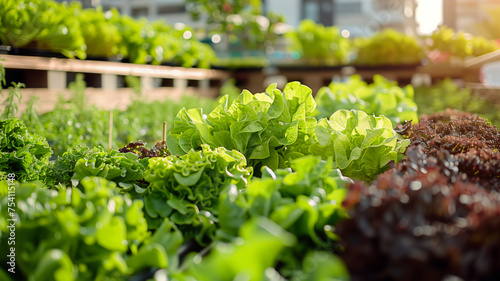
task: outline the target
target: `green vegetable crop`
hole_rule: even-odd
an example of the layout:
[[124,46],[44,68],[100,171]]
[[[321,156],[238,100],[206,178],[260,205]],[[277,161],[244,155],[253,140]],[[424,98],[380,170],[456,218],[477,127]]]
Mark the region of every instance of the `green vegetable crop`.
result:
[[377,117],[368,115],[362,111],[350,110],[339,110],[332,115],[329,119],[323,119],[319,121],[316,131],[318,142],[311,145],[310,150],[312,154],[319,155],[326,159],[333,156],[334,160],[334,167],[340,168],[343,175],[357,179],[371,181],[375,176],[389,168],[389,162],[393,161],[396,163],[402,159],[404,151],[409,144],[409,140],[405,140],[393,130],[393,126],[390,120],[383,116]]
[[312,65],[343,65],[349,63],[349,57],[351,49],[351,45],[349,39],[345,38],[341,35],[338,27],[336,26],[326,27],[311,20],[307,19],[301,22],[298,29],[285,35],[291,40],[291,50],[294,51],[299,52],[305,61]]
[[411,37],[392,29],[385,29],[368,38],[355,38],[354,45],[357,51],[357,56],[353,64],[362,65],[387,65],[410,64],[420,64],[424,54],[422,48],[418,43],[415,38]]
[[[82,181],[82,189],[60,187],[58,191],[45,188],[39,183],[25,183],[16,187],[16,241],[16,280],[55,280],[59,281],[80,280],[123,280],[145,268],[154,267],[164,267],[168,266],[167,249],[168,243],[162,241],[174,242],[175,237],[171,233],[160,239],[156,236],[148,237],[147,224],[143,214],[143,202],[139,200],[131,200],[129,195],[120,193],[115,184],[100,178],[87,178]],[[5,240],[9,234],[7,216],[0,216],[1,241],[0,248],[3,253],[7,253],[7,244]],[[6,212],[8,201],[6,180],[0,183],[0,210]],[[3,269],[6,262],[6,254],[0,257]],[[168,228],[168,222],[163,226]]]
[[199,149],[202,144],[208,144],[211,148],[221,147],[237,150],[244,154],[250,164],[258,173],[263,165],[274,169],[286,167],[288,160],[307,154],[308,144],[312,139],[317,120],[312,116],[316,106],[311,90],[298,82],[291,82],[286,85],[283,91],[277,89],[275,84],[269,86],[265,92],[253,95],[248,91],[244,90],[236,100],[229,104],[226,97],[222,98],[218,107],[213,110],[210,114],[206,115],[199,109],[182,109],[178,114],[174,122],[174,127],[170,132],[167,138],[167,145],[173,154],[183,155],[192,149]]
[[414,90],[412,86],[408,85],[402,88],[398,86],[396,81],[389,81],[379,74],[373,77],[373,84],[368,84],[360,79],[360,75],[354,75],[349,78],[348,82],[344,83],[333,82],[327,87],[322,87],[318,92],[315,98],[317,105],[318,118],[330,117],[336,111],[342,109],[354,109],[363,111],[368,114],[383,115],[391,120],[394,126],[405,121],[418,122],[417,106],[413,99],[414,97]]
[[328,234],[328,230],[332,228],[336,223],[347,216],[341,204],[346,193],[345,182],[339,172],[333,168],[333,162],[331,158],[325,161],[316,156],[309,155],[301,158],[292,160],[291,165],[292,169],[281,169],[274,171],[267,168],[263,172],[262,178],[253,178],[245,190],[239,190],[234,187],[221,194],[219,212],[220,228],[217,233],[220,240],[230,240],[238,235],[239,229],[249,220],[264,217],[268,218],[287,231],[295,235],[300,243],[293,248],[288,249],[280,258],[281,267],[280,274],[289,277],[299,274],[303,258],[314,249],[327,249],[333,245],[336,237]]
[[75,2],[68,4],[62,4],[54,1],[36,0],[32,1],[14,0],[0,0],[0,42],[11,45],[15,47],[25,47],[30,46],[60,52],[66,56],[72,58],[76,56],[82,59],[86,57],[86,49],[85,42],[80,30],[80,23],[75,16],[75,10],[80,9],[80,4]]
[[[107,179],[107,180],[114,181],[119,186],[127,189],[135,187],[137,189],[134,185],[136,181],[143,179],[144,175],[144,166],[137,161],[139,157],[132,153],[121,153],[115,150],[106,151],[101,147],[95,147],[91,152],[87,153],[84,152],[85,157],[78,160],[75,164],[74,169],[74,173],[71,179],[73,181],[73,185],[78,185],[79,182],[86,177],[95,176]],[[71,159],[73,153],[80,153],[78,150],[66,155]],[[62,161],[65,161],[65,157],[63,154]]]
[[21,121],[16,118],[10,118],[8,119],[0,120],[0,171],[7,173],[14,173],[17,180],[22,182],[26,181],[43,180],[47,169],[49,159],[52,154],[52,151],[44,137],[37,134],[30,133],[25,125]]
[[145,174],[145,180],[150,182],[149,191],[145,196],[146,211],[151,219],[150,227],[154,228],[158,223],[158,217],[162,221],[164,217],[169,217],[171,221],[190,233],[201,243],[207,236],[213,240],[215,230],[214,226],[218,221],[218,202],[219,194],[231,185],[236,185],[239,189],[244,188],[247,181],[252,176],[252,168],[246,168],[246,158],[237,151],[226,150],[222,147],[211,150],[208,145],[202,145],[202,151],[192,150],[180,157],[173,156],[153,158],[149,159],[149,168]]

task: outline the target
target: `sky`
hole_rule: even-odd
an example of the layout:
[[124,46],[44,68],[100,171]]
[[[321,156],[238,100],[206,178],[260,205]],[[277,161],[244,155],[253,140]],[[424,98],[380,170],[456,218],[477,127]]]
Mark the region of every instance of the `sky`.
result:
[[417,5],[416,17],[417,23],[418,21],[420,25],[419,29],[421,34],[429,34],[433,32],[442,21],[442,0],[417,0],[418,6]]

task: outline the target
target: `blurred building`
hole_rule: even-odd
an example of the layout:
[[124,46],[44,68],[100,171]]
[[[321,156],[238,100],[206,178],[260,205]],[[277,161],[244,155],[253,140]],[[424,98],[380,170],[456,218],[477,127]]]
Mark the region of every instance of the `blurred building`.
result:
[[270,11],[283,14],[287,20],[287,22],[293,26],[298,26],[301,20],[307,18],[326,25],[336,25],[343,29],[348,30],[352,36],[358,36],[369,35],[384,28],[392,28],[405,33],[412,34],[415,32],[417,25],[415,20],[416,0],[287,0],[285,6],[283,0],[265,0],[264,3],[267,11]]
[[485,9],[500,7],[500,0],[443,0],[443,24],[456,30],[464,31],[472,34],[476,34],[475,29],[475,23],[486,20],[487,19]]
[[[384,28],[392,28],[408,34],[414,34],[417,27],[415,18],[416,0],[263,0],[264,12],[272,12],[283,15],[289,24],[296,27],[302,19],[311,19],[326,26],[337,25],[343,30],[347,30],[351,36],[371,35],[375,32]],[[203,27],[203,22],[193,22],[186,10],[183,0],[90,0],[95,5],[101,5],[106,9],[114,6],[122,13],[136,18],[141,17],[146,17],[150,19],[163,19],[172,24],[182,22],[195,27]]]

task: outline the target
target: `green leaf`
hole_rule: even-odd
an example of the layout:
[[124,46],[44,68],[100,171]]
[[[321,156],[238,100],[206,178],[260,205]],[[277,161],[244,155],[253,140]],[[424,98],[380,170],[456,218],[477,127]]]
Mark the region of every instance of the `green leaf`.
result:
[[140,248],[137,254],[133,255],[127,262],[131,272],[137,272],[143,269],[152,267],[161,268],[166,268],[168,265],[168,260],[166,252],[164,248],[159,244],[155,243],[151,243]]
[[113,217],[112,220],[97,231],[97,242],[103,247],[110,250],[124,251],[127,247],[126,240],[126,227],[125,223],[122,218],[118,217]]
[[376,175],[388,169],[388,165],[391,160],[396,163],[402,159],[404,151],[407,145],[407,141],[402,139],[393,129],[391,121],[385,117],[370,116],[363,112],[358,110],[340,110],[331,115],[330,120],[322,119],[316,128],[316,135],[319,140],[308,148],[311,154],[320,156],[324,159],[333,156],[335,161],[335,166],[341,169],[344,175],[358,179],[370,181],[374,179]]

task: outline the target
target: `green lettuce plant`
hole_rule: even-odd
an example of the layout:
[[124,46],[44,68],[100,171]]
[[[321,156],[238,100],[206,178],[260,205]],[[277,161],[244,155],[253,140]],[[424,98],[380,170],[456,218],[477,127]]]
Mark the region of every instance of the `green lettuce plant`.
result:
[[142,180],[146,166],[138,161],[138,156],[132,153],[120,153],[115,150],[107,151],[98,145],[92,149],[82,145],[80,145],[70,149],[52,163],[50,164],[45,181],[48,186],[53,186],[59,184],[67,186],[77,186],[81,179],[90,176],[97,176],[114,182],[119,186],[127,190],[134,188],[140,191],[141,189],[136,184],[138,180]]
[[388,28],[374,34],[368,38],[359,37],[354,40],[353,44],[356,51],[356,57],[353,64],[362,65],[389,65],[420,64],[424,54],[423,49],[414,37],[409,36],[390,28]]
[[280,266],[279,273],[288,278],[299,275],[305,256],[312,253],[312,250],[326,250],[333,246],[337,238],[329,232],[340,221],[348,216],[341,204],[347,191],[344,187],[347,179],[343,178],[339,171],[333,168],[333,159],[322,160],[317,156],[308,155],[291,161],[291,168],[273,171],[268,168],[264,168],[261,178],[253,178],[245,189],[240,190],[235,187],[230,187],[220,195],[219,212],[219,229],[216,234],[221,241],[231,241],[238,236],[239,230],[247,221],[258,218],[266,217],[297,238],[298,243],[292,248],[285,249],[279,258]]
[[193,149],[199,149],[202,144],[208,144],[211,148],[222,147],[231,150],[236,150],[244,154],[249,164],[259,171],[261,166],[267,166],[272,169],[283,168],[287,166],[286,162],[290,159],[296,158],[308,153],[307,148],[313,138],[314,130],[317,122],[313,115],[316,104],[313,98],[311,89],[297,82],[291,82],[286,85],[282,91],[276,88],[276,84],[269,85],[264,93],[253,94],[245,90],[229,105],[227,96],[221,98],[219,106],[206,116],[200,109],[182,109],[175,118],[174,125],[167,138],[167,145],[173,154],[182,155]]
[[0,120],[0,171],[7,173],[14,173],[17,180],[21,182],[44,179],[48,164],[49,159],[52,154],[52,151],[45,138],[37,134],[30,133],[28,129],[21,121],[16,118],[11,118]]
[[257,218],[247,221],[239,230],[239,235],[238,239],[230,243],[216,242],[207,256],[195,255],[190,257],[190,260],[186,264],[186,268],[184,272],[172,274],[172,280],[197,280],[201,281],[220,280],[237,280],[240,278],[243,280],[284,280],[278,279],[279,275],[274,268],[276,267],[280,254],[284,248],[293,246],[297,241],[295,237],[271,221],[265,218]]
[[74,169],[77,161],[84,158],[87,158],[95,151],[83,145],[79,145],[74,148],[70,149],[52,163],[50,163],[48,168],[47,175],[44,182],[50,187],[54,186],[60,183],[65,186],[71,186],[72,184],[71,179],[74,174]]
[[345,180],[339,172],[334,168],[332,159],[325,161],[316,156],[309,155],[291,161],[291,168],[273,171],[267,167],[263,169],[262,178],[253,178],[245,190],[230,188],[221,195],[219,211],[220,229],[217,234],[222,238],[233,237],[244,222],[250,217],[261,216],[268,217],[286,230],[294,234],[303,241],[308,241],[319,246],[325,246],[331,237],[327,237],[324,230],[325,226],[334,224],[346,215],[340,204],[346,191],[344,188]]
[[120,54],[120,48],[123,38],[119,31],[118,27],[112,22],[112,17],[118,17],[119,15],[115,10],[104,12],[101,6],[99,6],[94,9],[85,9],[78,11],[77,19],[80,23],[80,29],[86,45],[86,51],[89,56],[100,57],[109,57]]
[[335,26],[326,27],[309,19],[302,20],[297,30],[287,33],[286,37],[290,39],[291,43],[290,50],[300,53],[304,60],[311,65],[344,65],[349,63],[349,57],[351,49],[351,45],[349,39],[343,37],[340,32],[339,28]]
[[42,0],[26,1],[14,0],[16,1],[4,0],[0,0],[0,40],[3,44],[7,44],[17,48],[30,46],[60,52],[64,55],[71,58],[77,57],[84,60],[86,56],[86,46],[80,30],[80,23],[75,16],[75,11],[81,8],[80,4],[76,2],[69,4]]
[[[0,216],[0,233],[2,240],[0,247],[2,253],[7,253],[7,243],[3,243],[9,234],[7,217],[16,219],[16,273],[14,280],[55,280],[59,281],[78,280],[124,280],[145,269],[156,267],[164,268],[168,266],[168,252],[174,252],[182,238],[167,220],[160,228],[162,236],[150,235],[143,213],[143,202],[139,200],[132,200],[128,194],[121,193],[114,183],[100,178],[87,178],[82,181],[82,189],[61,187],[57,190],[44,188],[39,182],[24,183],[16,187],[16,210],[12,217]],[[7,205],[10,199],[7,195],[7,184],[4,180],[0,185],[0,204],[2,212],[7,212]],[[0,260],[4,269],[6,263],[7,255],[1,255]]]
[[355,179],[371,181],[380,173],[388,169],[391,161],[395,163],[399,162],[404,157],[403,153],[411,140],[404,139],[393,130],[393,126],[390,120],[383,116],[378,117],[369,115],[362,111],[352,110],[339,110],[332,115],[329,119],[325,118],[319,121],[316,130],[317,142],[310,146],[310,152],[315,155],[319,155],[325,159],[329,157],[333,157],[335,167],[339,168],[345,176],[351,177]]
[[493,40],[489,40],[483,37],[477,36],[472,36],[462,31],[457,32],[453,29],[445,26],[439,26],[431,35],[424,37],[427,39],[432,39],[426,41],[427,45],[425,46],[428,51],[439,51],[445,54],[448,61],[453,57],[463,59],[480,56],[495,51],[499,49],[498,44]]
[[397,82],[388,80],[380,75],[374,75],[372,84],[365,83],[359,75],[352,75],[346,83],[337,82],[333,82],[327,87],[322,87],[315,97],[317,104],[317,118],[328,118],[336,111],[342,109],[351,109],[362,110],[368,114],[383,115],[390,119],[394,125],[410,120],[414,123],[418,123],[417,106],[414,100],[414,90],[412,86],[399,87]]
[[[61,164],[61,166],[55,165],[54,168],[68,169],[71,172],[71,168],[67,164],[72,164],[72,159],[75,153],[78,157],[81,153],[83,157],[76,161],[73,168],[74,173],[71,179],[73,185],[77,186],[82,179],[94,176],[103,178],[114,182],[119,186],[127,190],[129,189],[142,190],[135,183],[139,180],[143,179],[145,167],[138,161],[138,156],[132,153],[121,153],[115,150],[106,151],[101,147],[95,147],[87,152],[80,150],[71,151],[61,158],[56,164]],[[55,171],[57,174],[61,171]],[[68,162],[65,166],[64,162]]]
[[149,159],[149,167],[145,174],[145,180],[149,182],[148,192],[144,194],[145,208],[151,222],[149,227],[153,228],[166,217],[179,226],[185,233],[186,239],[195,237],[199,243],[204,243],[203,240],[207,238],[214,239],[215,226],[218,222],[218,200],[220,192],[230,185],[234,185],[241,189],[252,175],[252,167],[246,168],[246,158],[237,151],[226,150],[222,147],[213,150],[207,145],[202,145],[201,151],[192,150],[183,156],[158,157]]

